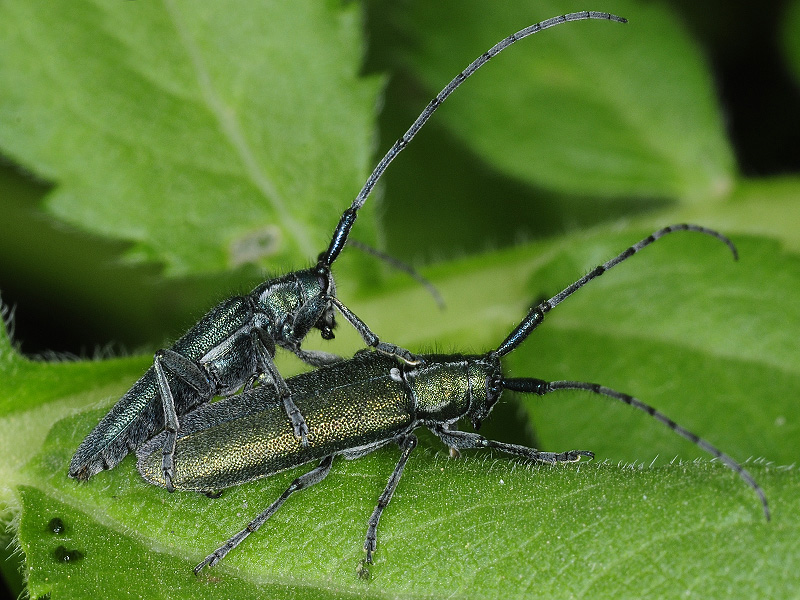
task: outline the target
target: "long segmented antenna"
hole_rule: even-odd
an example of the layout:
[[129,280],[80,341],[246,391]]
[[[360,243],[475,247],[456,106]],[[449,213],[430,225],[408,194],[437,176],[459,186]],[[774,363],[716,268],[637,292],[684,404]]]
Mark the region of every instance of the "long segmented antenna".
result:
[[721,461],[739,475],[755,492],[759,498],[767,521],[770,521],[771,514],[765,493],[749,472],[745,469],[734,459],[721,451],[707,441],[673,421],[670,417],[650,406],[631,396],[598,384],[573,381],[560,381],[548,382],[540,379],[530,378],[508,379],[502,381],[503,388],[512,391],[542,395],[558,390],[572,389],[583,390],[615,399],[645,412],[677,434],[701,448]]
[[350,231],[357,217],[357,212],[363,205],[387,167],[409,143],[443,102],[469,77],[492,58],[516,42],[535,33],[566,22],[591,19],[608,20],[627,24],[627,19],[605,12],[583,11],[551,18],[525,28],[507,37],[488,50],[448,83],[426,107],[403,136],[399,138],[377,165],[350,207],[342,215],[335,231],[328,250],[320,256],[320,264],[330,266],[345,246]]
[[392,256],[356,240],[349,240],[349,244],[365,253],[376,257],[383,261],[393,268],[406,273],[426,289],[433,298],[438,307],[443,311],[445,308],[445,303],[443,298],[437,288],[426,278],[410,265]]
[[596,267],[591,271],[548,300],[542,302],[530,310],[519,326],[515,328],[498,348],[493,352],[499,356],[504,356],[516,348],[527,338],[529,334],[541,324],[544,319],[545,314],[592,280],[598,277],[664,236],[679,231],[687,231],[701,233],[715,238],[726,244],[732,252],[734,260],[738,260],[738,253],[736,247],[730,239],[717,231],[693,224],[677,224],[662,228],[627,249],[612,259]]

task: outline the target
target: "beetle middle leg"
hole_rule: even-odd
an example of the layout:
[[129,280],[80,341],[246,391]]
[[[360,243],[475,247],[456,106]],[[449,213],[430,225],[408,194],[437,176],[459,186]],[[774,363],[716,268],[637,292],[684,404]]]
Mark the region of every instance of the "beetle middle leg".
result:
[[154,368],[164,411],[164,419],[166,438],[163,450],[162,467],[167,491],[174,491],[172,481],[174,474],[174,457],[177,434],[179,427],[174,398],[167,376],[167,371],[196,389],[200,395],[207,396],[211,394],[211,385],[205,373],[193,362],[181,354],[169,349],[163,349],[156,352],[154,356]]
[[372,564],[372,556],[377,546],[377,529],[382,513],[390,501],[398,484],[406,463],[411,453],[417,445],[417,438],[412,433],[397,441],[403,453],[400,458],[368,522],[368,529],[364,545],[366,556],[363,563],[358,570],[359,577],[365,579],[369,577],[369,571],[365,565]]
[[232,537],[195,567],[194,572],[196,576],[206,566],[214,566],[231,551],[247,538],[250,534],[258,530],[280,507],[292,493],[309,487],[323,480],[328,474],[331,468],[333,460],[333,454],[324,458],[317,467],[294,480],[283,494],[264,511],[255,518],[242,530]]
[[308,427],[303,416],[292,399],[290,391],[285,381],[278,371],[274,363],[275,345],[271,338],[258,329],[251,331],[251,339],[257,355],[258,369],[259,373],[264,373],[268,374],[284,406],[285,411],[291,422],[295,437],[301,440],[303,445],[308,445]]

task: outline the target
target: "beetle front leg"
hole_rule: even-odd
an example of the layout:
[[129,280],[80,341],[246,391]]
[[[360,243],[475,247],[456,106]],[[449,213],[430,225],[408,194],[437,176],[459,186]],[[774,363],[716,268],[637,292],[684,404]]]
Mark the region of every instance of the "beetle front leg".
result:
[[343,361],[344,359],[337,355],[323,351],[311,350],[309,351],[303,350],[298,347],[293,352],[305,363],[315,367],[320,367],[335,364]]
[[594,458],[594,453],[590,451],[576,450],[559,453],[543,452],[529,447],[490,440],[475,433],[446,429],[442,427],[435,427],[431,430],[446,444],[451,448],[461,449],[476,448],[491,448],[530,460],[550,464],[561,462],[577,462],[582,457]]
[[197,390],[200,395],[207,396],[211,394],[211,386],[205,373],[193,362],[181,354],[169,349],[163,349],[156,352],[154,356],[154,367],[158,386],[164,410],[164,424],[166,436],[162,459],[162,467],[166,489],[170,492],[174,491],[172,480],[174,473],[174,455],[179,424],[176,411],[174,397],[166,375],[168,371]]
[[411,434],[401,439],[398,443],[402,451],[401,456],[368,522],[368,529],[364,545],[366,556],[363,563],[359,568],[358,573],[359,577],[364,579],[369,577],[369,571],[365,565],[373,563],[372,557],[377,547],[377,529],[382,513],[390,501],[398,484],[406,463],[411,453],[417,445],[417,437]]
[[291,422],[295,437],[301,440],[303,445],[308,445],[308,427],[303,416],[292,399],[290,389],[278,371],[273,360],[275,348],[271,338],[265,339],[267,334],[259,329],[254,329],[251,333],[253,346],[256,350],[259,372],[268,374],[277,392],[283,403],[285,411]]
[[366,324],[337,298],[329,295],[328,299],[333,303],[343,316],[358,332],[367,345],[384,354],[394,356],[410,365],[415,365],[420,364],[421,359],[404,348],[391,344],[385,342],[381,342],[377,335],[372,332]]

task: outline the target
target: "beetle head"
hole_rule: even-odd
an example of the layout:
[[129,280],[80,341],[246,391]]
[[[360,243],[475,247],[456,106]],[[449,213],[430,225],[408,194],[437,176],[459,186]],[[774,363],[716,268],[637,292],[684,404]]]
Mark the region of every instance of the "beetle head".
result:
[[475,372],[475,376],[483,385],[474,385],[470,397],[470,404],[466,416],[471,422],[475,430],[479,429],[501,396],[503,391],[501,367],[499,357],[492,352],[476,360],[471,361],[470,370]]

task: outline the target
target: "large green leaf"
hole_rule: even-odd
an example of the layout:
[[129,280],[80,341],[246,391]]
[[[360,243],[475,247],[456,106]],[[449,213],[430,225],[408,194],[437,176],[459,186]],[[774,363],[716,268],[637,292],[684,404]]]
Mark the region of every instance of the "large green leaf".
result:
[[[563,192],[597,196],[665,197],[701,203],[729,194],[735,175],[733,154],[726,139],[710,75],[700,51],[673,14],[664,5],[623,0],[607,0],[589,8],[613,12],[629,19],[628,25],[597,21],[560,26],[519,43],[519,48],[505,52],[469,82],[469,92],[456,93],[439,118],[489,164],[529,184]],[[408,59],[431,93],[439,89],[466,65],[465,57],[476,57],[500,39],[530,23],[573,10],[586,10],[586,3],[533,0],[495,3],[490,9],[480,0],[461,1],[455,14],[448,3],[418,1],[401,15],[413,48]]]
[[[360,8],[357,4],[244,2],[199,4],[177,0],[112,4],[82,0],[75,2],[3,2],[0,17],[0,150],[55,186],[45,201],[52,214],[82,229],[135,243],[128,257],[163,262],[171,275],[215,271],[262,258],[308,260],[321,251],[343,208],[341,199],[354,196],[365,177],[370,154],[378,80],[359,77],[362,50]],[[371,228],[359,225],[368,238]]]
[[[5,473],[22,507],[20,536],[32,595],[78,598],[136,590],[147,597],[360,596],[437,597],[454,592],[463,597],[639,597],[647,591],[673,597],[688,590],[703,596],[750,597],[753,592],[790,598],[800,587],[792,562],[797,559],[797,472],[773,466],[792,462],[799,424],[792,404],[800,385],[794,330],[784,324],[800,322],[800,303],[786,299],[785,290],[800,288],[800,261],[767,240],[735,236],[743,258],[735,263],[725,247],[707,236],[675,233],[565,301],[507,362],[514,376],[590,378],[638,395],[742,461],[754,455],[770,462],[746,465],[767,491],[775,516],[766,524],[754,492],[722,465],[698,462],[649,467],[657,456],[692,458],[703,454],[642,414],[585,393],[566,393],[521,402],[538,408],[530,423],[546,450],[593,449],[597,462],[556,468],[529,467],[505,457],[470,451],[460,460],[449,460],[442,445],[426,439],[411,461],[382,523],[372,582],[361,582],[355,577],[367,519],[398,455],[391,447],[355,462],[339,461],[325,482],[292,498],[267,525],[218,566],[195,579],[190,568],[276,497],[299,472],[291,472],[226,492],[220,500],[151,488],[137,477],[132,459],[82,485],[66,478],[66,466],[75,447],[104,411],[96,409],[58,422],[26,468]],[[431,304],[417,287],[401,286],[357,303],[359,314],[370,323],[382,315],[382,334],[409,347],[483,351],[498,344],[536,296],[552,293],[646,233],[637,228],[541,243],[435,267],[430,274],[449,302],[448,311],[422,310],[410,320],[407,307]],[[13,370],[2,378],[23,396],[46,386],[47,377],[30,377],[36,370],[59,369],[66,380],[79,368],[128,368],[132,380],[143,366],[110,361],[93,363],[27,364],[28,373]],[[65,387],[65,400],[49,402],[33,422],[4,419],[4,445],[10,448],[30,433],[9,423],[26,423],[38,437],[81,396]],[[112,402],[130,381],[112,393],[99,376],[97,384],[84,380],[86,407]],[[487,436],[509,438],[508,426],[487,420]],[[61,519],[67,528],[58,535],[47,528],[53,518]],[[22,363],[7,352],[4,364]]]
[[[340,462],[322,484],[290,500],[279,514],[220,565],[195,577],[191,568],[285,489],[295,472],[237,489],[216,500],[145,487],[133,472],[131,460],[89,489],[79,489],[61,475],[48,495],[36,487],[22,487],[23,515],[21,534],[28,558],[30,593],[72,598],[121,597],[131,592],[148,598],[357,597],[436,598],[453,593],[466,598],[500,598],[639,597],[646,592],[673,597],[690,591],[704,597],[748,598],[755,594],[788,599],[797,591],[797,523],[788,516],[798,508],[798,473],[754,469],[781,510],[773,523],[765,523],[757,508],[750,509],[751,498],[720,466],[694,463],[651,470],[606,464],[566,468],[529,467],[506,460],[450,460],[422,452],[410,461],[404,480],[381,523],[378,551],[369,584],[356,577],[367,519],[397,455],[389,450],[357,462]],[[66,529],[58,536],[48,526],[57,517]],[[43,459],[68,459],[68,452],[50,452]]]
[[[720,243],[698,235],[672,235],[568,299],[505,363],[511,375],[594,380],[642,398],[744,463],[764,487],[774,514],[766,524],[755,494],[730,469],[698,458],[705,454],[641,413],[591,394],[565,392],[542,398],[506,395],[482,430],[487,436],[556,450],[591,449],[597,461],[556,468],[533,467],[503,456],[471,451],[453,461],[437,441],[424,436],[381,523],[372,581],[356,579],[366,521],[398,456],[391,447],[354,462],[338,461],[327,481],[292,498],[268,524],[223,562],[195,579],[190,568],[283,491],[299,470],[227,491],[219,500],[149,487],[138,477],[131,459],[81,485],[65,477],[68,461],[81,439],[151,361],[151,355],[100,361],[27,361],[0,335],[0,496],[4,518],[14,517],[30,595],[56,598],[109,597],[582,597],[798,597],[798,476],[793,468],[800,425],[794,405],[800,386],[797,334],[800,311],[797,223],[799,180],[739,181],[729,195],[736,174],[703,61],[673,17],[659,6],[620,0],[588,8],[613,10],[631,19],[630,24],[581,23],[550,30],[497,59],[436,116],[478,153],[481,167],[461,178],[496,169],[524,182],[556,190],[550,211],[560,224],[572,218],[561,204],[581,205],[586,196],[666,197],[687,202],[667,212],[641,214],[636,222],[442,263],[426,271],[443,293],[449,308],[438,313],[422,290],[399,278],[381,286],[348,265],[350,253],[337,264],[338,294],[384,338],[411,348],[482,352],[497,345],[535,300],[554,292],[656,227],[678,220],[694,219],[732,234],[743,256],[736,264]],[[5,2],[0,8],[0,142],[3,152],[55,186],[46,201],[53,212],[84,229],[136,243],[130,256],[162,261],[172,273],[216,272],[241,260],[245,249],[304,262],[319,252],[366,171],[377,82],[356,77],[362,45],[357,5],[340,3],[204,5],[169,2],[124,4]],[[491,43],[528,23],[586,5],[544,3],[476,9],[476,4],[413,7],[406,30],[418,45],[410,64],[433,92]],[[417,231],[444,238],[461,229],[471,244],[487,225],[479,211],[503,211],[494,189],[477,210],[451,187],[434,189],[448,219],[430,217],[407,197],[401,207]],[[346,325],[333,346],[310,338],[304,346],[348,354],[364,344]],[[81,286],[120,316],[140,297]],[[526,185],[518,208],[545,221]],[[528,69],[543,75],[523,106]],[[287,377],[301,367],[281,353],[278,367]],[[412,184],[429,187],[437,161]],[[535,105],[549,110],[546,122],[527,118]],[[414,238],[408,226],[391,221],[397,237]],[[555,108],[570,110],[568,118],[553,118]],[[154,302],[161,314],[175,300]]]

